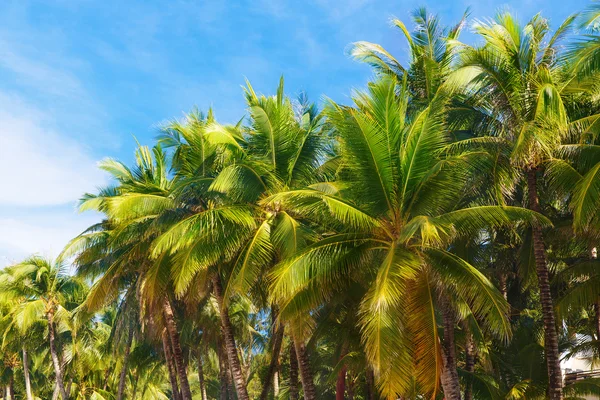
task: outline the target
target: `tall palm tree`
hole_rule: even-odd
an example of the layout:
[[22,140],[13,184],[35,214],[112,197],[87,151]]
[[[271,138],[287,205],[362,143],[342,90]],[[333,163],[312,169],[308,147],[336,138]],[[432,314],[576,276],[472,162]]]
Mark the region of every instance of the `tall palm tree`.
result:
[[[320,118],[315,108],[307,104],[295,105],[285,94],[282,79],[274,97],[258,96],[249,83],[246,89],[246,98],[250,116],[250,126],[228,127],[208,122],[204,131],[209,143],[216,145],[217,153],[230,148],[234,157],[212,177],[203,175],[204,169],[186,168],[179,184],[183,193],[189,193],[189,188],[195,189],[200,205],[193,213],[175,224],[157,240],[154,251],[156,256],[166,252],[178,263],[173,274],[177,291],[182,295],[197,276],[211,276],[213,290],[221,309],[223,331],[229,364],[232,371],[238,397],[248,398],[227,309],[228,300],[234,295],[249,295],[262,274],[277,260],[288,256],[304,245],[310,235],[310,230],[288,214],[275,207],[260,205],[259,200],[280,191],[303,186],[314,179],[317,166],[324,158],[327,141],[321,135]],[[185,152],[200,153],[204,148],[188,140],[185,149],[196,148]],[[277,361],[280,346],[274,346],[273,363]],[[270,377],[264,382],[270,386],[275,368],[271,368]],[[196,184],[199,180],[210,182],[206,188]],[[218,267],[207,275],[211,266]],[[225,274],[230,277],[224,282]]]
[[116,301],[121,294],[129,292],[125,299],[139,294],[140,309],[147,314],[157,314],[152,319],[162,321],[167,329],[166,333],[173,350],[165,354],[172,355],[184,400],[192,399],[184,361],[177,326],[167,283],[157,271],[169,267],[169,259],[162,259],[156,263],[150,259],[149,247],[159,231],[157,220],[165,210],[170,210],[174,203],[170,195],[172,182],[168,176],[167,156],[159,145],[151,150],[141,145],[136,152],[136,165],[131,169],[124,164],[114,160],[105,160],[100,167],[111,173],[118,183],[115,187],[105,188],[95,195],[87,194],[82,201],[81,210],[93,209],[105,213],[108,219],[98,226],[94,226],[74,240],[65,250],[63,257],[73,253],[79,254],[77,261],[81,274],[99,275],[85,303],[87,311],[95,311],[111,301]]
[[459,50],[454,44],[465,25],[469,12],[465,12],[460,22],[454,26],[449,28],[442,25],[438,16],[421,7],[414,10],[411,15],[414,26],[411,31],[402,20],[394,18],[391,23],[403,33],[409,47],[408,56],[409,65],[405,66],[390,53],[378,44],[362,41],[354,43],[349,53],[356,59],[369,64],[381,75],[395,77],[400,82],[406,79],[411,101],[409,107],[426,107],[436,94],[438,90],[455,68],[454,62]]
[[[569,31],[576,16],[568,17],[554,33],[550,34],[548,21],[539,15],[535,16],[522,27],[509,12],[501,12],[492,20],[475,23],[475,32],[484,39],[484,44],[478,47],[462,46],[457,82],[470,81],[468,93],[476,104],[481,116],[497,121],[491,134],[509,146],[511,165],[522,174],[527,195],[527,207],[536,212],[542,212],[539,195],[539,180],[545,161],[552,157],[563,136],[568,132],[569,120],[566,104],[575,84],[573,70],[561,55],[560,42]],[[552,296],[542,227],[534,224],[532,231],[534,255],[544,323],[546,357],[549,380],[549,399],[562,399],[562,381],[558,343],[557,327]]]
[[[273,274],[272,295],[279,302],[282,315],[298,315],[314,309],[351,283],[356,282],[368,288],[360,307],[362,337],[368,359],[375,371],[382,393],[389,398],[409,393],[415,382],[424,393],[436,393],[441,378],[445,396],[459,399],[460,391],[451,346],[444,350],[438,333],[438,318],[443,317],[446,337],[454,330],[453,303],[457,308],[466,307],[492,332],[505,339],[510,336],[506,302],[489,281],[467,262],[449,251],[455,238],[491,227],[508,225],[517,220],[544,223],[545,219],[527,210],[514,207],[478,206],[456,209],[468,189],[474,169],[484,166],[485,152],[449,151],[450,140],[444,121],[447,95],[439,91],[426,108],[411,115],[407,112],[409,95],[406,80],[400,87],[394,79],[387,78],[369,85],[369,93],[356,93],[354,108],[331,104],[326,112],[332,127],[339,139],[341,159],[337,176],[344,181],[321,183],[310,188],[279,193],[265,200],[265,204],[275,205],[323,224],[331,233],[299,255],[283,261]],[[442,304],[446,312],[439,316]]]

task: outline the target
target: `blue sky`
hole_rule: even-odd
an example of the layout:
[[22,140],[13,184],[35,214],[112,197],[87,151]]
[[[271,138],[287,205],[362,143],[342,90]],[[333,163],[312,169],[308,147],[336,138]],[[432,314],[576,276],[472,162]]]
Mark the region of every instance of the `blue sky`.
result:
[[[394,16],[408,22],[410,11],[424,4],[449,24],[456,22],[467,7],[471,5],[472,20],[491,15],[502,6],[516,12],[523,21],[540,10],[555,26],[566,16],[585,7],[589,2],[576,0],[568,2],[523,0],[506,2],[482,1],[428,1],[325,0],[185,1],[1,0],[0,5],[0,145],[0,266],[33,252],[48,256],[56,255],[67,240],[95,221],[99,216],[75,212],[75,203],[81,194],[105,183],[107,178],[95,168],[97,161],[108,156],[130,161],[135,147],[134,135],[141,143],[151,144],[158,124],[168,119],[180,117],[195,105],[204,110],[212,105],[220,122],[237,121],[244,113],[241,87],[246,76],[258,92],[273,93],[280,75],[285,75],[287,93],[294,95],[305,90],[313,101],[319,101],[325,95],[341,102],[348,102],[351,88],[362,88],[372,75],[369,68],[348,58],[346,50],[353,41],[364,40],[379,43],[402,60],[406,47],[399,32],[390,27],[390,18]],[[473,41],[473,34],[466,33],[462,40]]]

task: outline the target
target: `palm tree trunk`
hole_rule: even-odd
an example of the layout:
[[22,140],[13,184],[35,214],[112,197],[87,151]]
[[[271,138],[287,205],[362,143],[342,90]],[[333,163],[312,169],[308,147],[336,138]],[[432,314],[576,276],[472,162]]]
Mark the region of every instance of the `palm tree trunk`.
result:
[[215,274],[213,281],[213,286],[214,292],[219,308],[221,322],[221,326],[224,339],[229,366],[232,373],[238,400],[249,400],[246,384],[241,366],[233,333],[233,328],[228,314],[228,310],[224,305],[223,291],[221,281],[219,274]]
[[290,345],[290,363],[289,384],[289,388],[290,400],[298,400],[299,396],[298,377],[298,362],[294,342],[292,337]]
[[[336,400],[345,400],[346,382],[346,376],[347,368],[345,362],[341,367],[338,373],[336,385]],[[346,340],[342,346],[340,354],[340,360],[341,362],[346,355],[348,350],[348,344]]]
[[171,346],[166,328],[162,333],[163,349],[164,353],[172,389],[172,395],[174,400],[181,400],[181,397],[178,385],[176,372],[175,371],[172,353]]
[[294,339],[295,350],[297,355],[299,371],[303,389],[304,393],[304,400],[316,400],[316,390],[314,384],[313,377],[311,369],[305,344],[300,340]]
[[266,400],[270,390],[271,384],[273,384],[274,390],[277,385],[277,393],[279,390],[279,384],[275,385],[276,375],[279,364],[279,357],[283,340],[284,330],[284,325],[278,321],[277,308],[276,306],[272,306],[271,314],[272,318],[273,333],[272,338],[273,338],[272,353],[270,362],[265,381],[260,396],[260,400]]
[[64,386],[63,377],[62,367],[59,360],[55,340],[55,329],[53,321],[53,312],[48,312],[47,316],[49,335],[49,344],[56,380],[56,384],[59,390],[59,392],[63,400],[67,400],[68,396]]
[[233,381],[233,376],[230,368],[228,367],[226,371],[227,371],[227,376],[226,374],[227,381],[228,399],[231,400],[236,400],[236,390]]
[[273,391],[274,397],[276,400],[279,396],[280,392],[280,383],[279,381],[280,377],[279,368],[280,370],[280,365],[278,364],[277,368],[273,376]]
[[[465,371],[470,374],[474,373],[476,353],[475,343],[472,334],[468,328],[465,323],[466,344],[465,342]],[[466,378],[464,393],[464,400],[473,400],[472,385],[472,376],[468,375]]]
[[165,297],[163,304],[163,309],[168,335],[170,339],[173,351],[173,358],[177,374],[179,378],[179,383],[181,388],[182,400],[192,400],[192,397],[186,370],[184,365],[180,341],[175,319],[169,298]]
[[128,362],[130,352],[134,334],[133,325],[129,329],[127,341],[126,346],[124,350],[123,361],[123,365],[120,373],[117,400],[122,400],[124,392],[125,387]]
[[444,339],[442,348],[443,368],[441,378],[441,382],[444,393],[446,399],[451,400],[461,400],[460,385],[456,363],[455,340],[454,334],[455,322],[452,310],[449,306],[443,307]]
[[600,300],[594,304],[595,318],[595,326],[596,336],[596,340],[600,342]]
[[202,357],[200,349],[198,347],[197,352],[197,365],[199,382],[201,395],[201,400],[208,400],[207,395],[205,383]]
[[228,400],[228,381],[227,377],[228,371],[228,367],[227,360],[225,352],[224,346],[221,342],[219,345],[218,358],[219,356],[219,370],[220,392],[220,400]]
[[104,375],[103,386],[103,390],[107,390],[110,376],[112,371],[111,368],[112,367],[110,367],[105,370]]
[[[600,298],[598,298],[594,305],[595,322],[596,340],[600,342]],[[591,258],[593,259],[597,259],[597,248],[593,246],[591,253]]]
[[8,395],[11,400],[17,400],[15,399],[14,388],[14,377],[11,373],[10,379],[9,377],[8,391]]
[[[558,345],[558,337],[552,298],[549,281],[549,274],[547,266],[544,241],[541,226],[534,224],[532,228],[533,237],[534,255],[538,280],[544,327],[544,337],[546,362],[549,382],[548,393],[549,400],[562,400],[562,375],[560,367],[560,361]],[[534,211],[541,213],[537,188],[537,182],[536,169],[527,169],[527,180],[529,203],[529,208]]]
[[71,390],[73,383],[73,378],[71,377],[67,385],[66,386],[66,390],[67,396],[69,399]]
[[28,362],[28,355],[27,351],[24,346],[22,350],[23,362],[23,368],[25,383],[25,385],[27,400],[33,400],[33,396],[31,386],[30,376]]

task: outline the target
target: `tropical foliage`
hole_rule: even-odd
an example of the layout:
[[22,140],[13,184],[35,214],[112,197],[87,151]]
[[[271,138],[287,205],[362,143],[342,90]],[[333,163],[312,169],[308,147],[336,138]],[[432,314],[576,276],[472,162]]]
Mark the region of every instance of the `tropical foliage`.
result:
[[[350,105],[327,100],[319,105],[285,95],[283,77],[273,96],[259,95],[248,81],[243,89],[248,112],[234,125],[218,123],[213,110],[195,111],[163,125],[153,147],[138,146],[133,165],[107,158],[99,166],[113,177],[109,186],[82,196],[79,209],[99,212],[104,218],[72,240],[55,261],[35,255],[0,270],[0,397],[10,399],[322,399],[567,399],[600,394],[600,378],[564,379],[560,363],[575,357],[588,360],[591,369],[600,363],[600,268],[596,248],[600,239],[600,61],[599,6],[570,17],[554,30],[540,14],[523,24],[504,10],[491,19],[471,21],[467,12],[456,26],[445,28],[438,17],[421,8],[413,12],[413,26],[392,20],[408,44],[406,64],[377,44],[359,41],[351,46],[351,56],[374,67],[374,78],[363,91],[354,91]],[[470,23],[477,38],[475,46],[461,42],[459,33]]]

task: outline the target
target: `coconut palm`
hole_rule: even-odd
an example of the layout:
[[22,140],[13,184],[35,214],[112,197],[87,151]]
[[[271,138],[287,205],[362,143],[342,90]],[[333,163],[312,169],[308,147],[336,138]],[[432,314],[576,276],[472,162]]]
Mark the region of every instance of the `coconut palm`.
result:
[[[569,130],[569,119],[566,104],[578,84],[574,79],[573,69],[561,56],[560,41],[567,35],[576,16],[571,16],[551,35],[548,21],[537,14],[522,27],[509,12],[501,12],[492,20],[480,21],[475,24],[475,31],[485,42],[480,47],[462,46],[460,66],[456,76],[471,83],[468,92],[482,114],[498,122],[490,134],[497,137],[510,147],[510,163],[523,175],[527,196],[527,207],[537,212],[542,212],[539,195],[539,180],[545,162],[552,157],[561,141]],[[532,235],[535,263],[544,319],[545,348],[549,380],[549,399],[561,399],[562,380],[559,359],[557,328],[549,282],[549,278],[543,232],[539,225],[533,225]]]
[[438,16],[430,13],[426,8],[422,7],[414,10],[411,15],[414,26],[411,31],[401,20],[394,18],[391,23],[400,30],[406,39],[409,49],[408,53],[409,65],[405,66],[380,45],[363,41],[354,43],[350,53],[356,59],[369,64],[380,74],[395,77],[400,82],[406,79],[411,101],[410,107],[426,107],[436,94],[439,88],[454,69],[453,63],[458,53],[454,41],[458,40],[469,13],[465,12],[460,22],[451,28],[444,27]]
[[[171,181],[168,177],[168,167],[166,155],[158,145],[151,150],[142,146],[136,151],[136,166],[131,169],[124,164],[114,160],[106,160],[100,166],[113,175],[119,185],[101,190],[97,195],[86,195],[81,204],[81,210],[93,209],[105,213],[108,219],[100,225],[92,227],[73,241],[64,253],[63,258],[73,253],[80,253],[76,261],[82,275],[100,275],[84,304],[88,311],[95,311],[126,293],[122,303],[123,307],[132,302],[141,289],[142,294],[138,299],[144,317],[150,314],[158,314],[152,320],[161,319],[167,329],[166,334],[173,350],[165,354],[172,355],[184,399],[191,399],[191,392],[182,356],[182,351],[173,308],[169,295],[169,288],[161,285],[164,281],[155,272],[168,265],[168,259],[156,264],[149,257],[149,247],[158,233],[155,227],[157,218],[175,204],[170,197]],[[133,334],[131,325],[126,336]],[[124,349],[127,357],[130,344]],[[125,317],[130,313],[122,312]],[[125,361],[123,368],[128,367]],[[120,385],[125,385],[122,379]]]
[[[295,105],[284,95],[282,79],[275,97],[258,96],[249,83],[246,89],[246,98],[250,116],[250,126],[229,127],[211,123],[206,125],[205,134],[218,153],[224,148],[235,156],[213,177],[205,177],[198,167],[184,169],[180,185],[182,194],[194,189],[201,205],[195,213],[176,223],[157,240],[154,251],[156,255],[166,252],[173,257],[177,265],[173,272],[175,288],[182,295],[197,277],[211,276],[213,291],[221,308],[223,332],[229,363],[233,373],[238,398],[247,398],[247,392],[228,315],[227,304],[234,294],[248,295],[261,276],[275,261],[291,254],[304,245],[311,232],[288,214],[270,206],[264,207],[259,203],[260,199],[280,191],[303,186],[314,179],[317,166],[324,158],[327,141],[322,137],[319,117],[314,107],[304,104]],[[185,150],[178,153],[200,153],[204,150],[188,139],[186,148],[197,147],[194,151]],[[270,370],[265,386],[270,387],[274,370],[274,365]],[[277,362],[280,346],[274,346],[273,365]],[[200,179],[211,184],[204,189],[195,183]],[[222,276],[226,274],[230,276],[225,285]],[[216,271],[208,272],[212,266],[217,266]],[[284,335],[280,328],[277,336]],[[306,386],[311,379],[307,376]]]
[[[248,82],[244,89],[247,113],[234,125],[219,124],[212,110],[191,112],[162,126],[154,147],[138,146],[132,166],[109,158],[99,165],[112,176],[110,185],[82,198],[81,209],[98,211],[104,218],[71,241],[56,263],[35,256],[0,270],[0,398],[157,399],[326,399],[383,398],[514,399],[573,398],[600,394],[600,380],[569,373],[563,389],[558,358],[584,357],[595,367],[600,359],[600,277],[598,259],[600,184],[600,72],[600,7],[594,3],[578,16],[569,17],[554,33],[539,14],[522,26],[507,11],[472,25],[479,44],[472,47],[458,41],[468,14],[454,27],[444,27],[439,17],[420,7],[411,14],[412,25],[393,19],[406,41],[408,53],[395,55],[375,43],[355,42],[349,54],[373,67],[377,76],[364,91],[354,92],[351,106],[327,100],[322,111],[301,96],[296,100],[285,95],[282,78],[274,96],[259,95]],[[71,262],[75,276],[66,273]]]
[[62,398],[68,400],[69,396],[64,380],[65,365],[61,352],[59,334],[66,331],[70,330],[71,312],[75,307],[72,300],[85,290],[85,285],[73,278],[68,276],[66,266],[60,263],[47,260],[40,257],[34,256],[18,264],[6,268],[0,276],[0,292],[5,299],[18,299],[18,306],[13,312],[15,313],[14,320],[18,322],[20,331],[24,333],[35,324],[41,321],[45,323],[47,331],[47,338],[54,370],[56,385]]
[[[408,89],[406,82],[399,87],[394,79],[387,78],[371,84],[368,93],[356,93],[354,109],[331,103],[327,111],[327,116],[341,144],[342,161],[337,174],[343,181],[321,183],[306,189],[279,193],[267,199],[266,204],[280,204],[282,208],[314,220],[328,227],[331,233],[298,255],[282,262],[273,275],[272,294],[280,303],[282,315],[297,315],[313,309],[352,282],[358,282],[369,288],[361,303],[359,323],[368,360],[373,367],[382,393],[389,398],[408,393],[415,384],[425,393],[437,393],[440,379],[446,396],[452,398],[460,396],[452,339],[457,308],[467,307],[492,332],[506,339],[510,336],[506,303],[496,289],[478,270],[450,251],[453,239],[491,227],[507,225],[517,220],[532,222],[546,220],[524,209],[514,207],[484,206],[457,208],[466,192],[474,168],[483,166],[484,152],[447,152],[451,141],[443,123],[447,95],[438,92],[427,108],[413,115],[407,114]],[[443,314],[445,341],[438,336],[438,314]],[[441,343],[452,344],[442,350]]]

